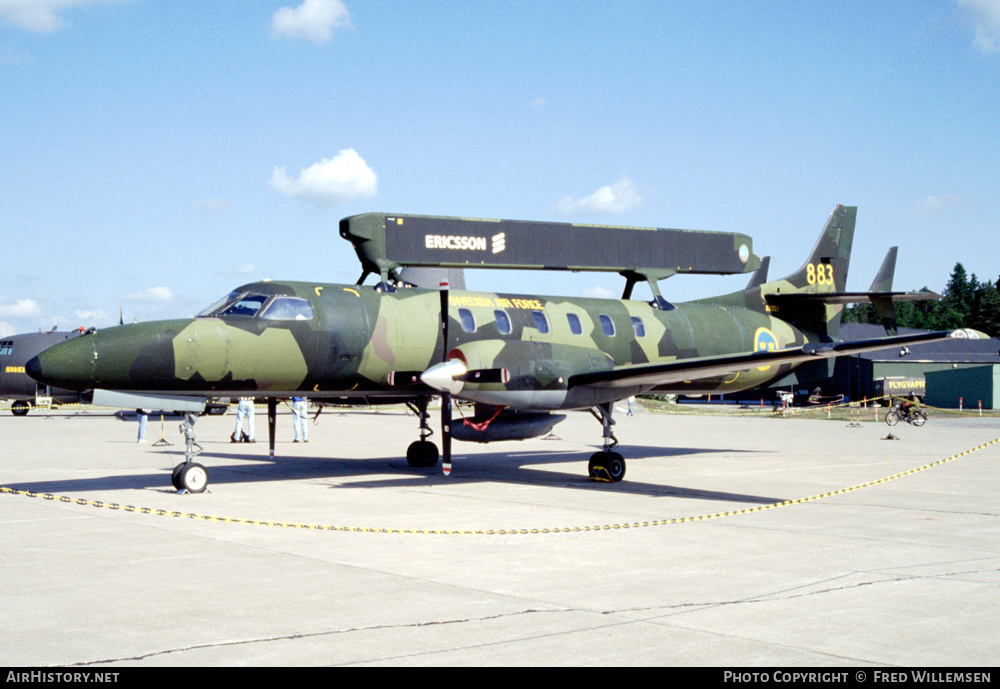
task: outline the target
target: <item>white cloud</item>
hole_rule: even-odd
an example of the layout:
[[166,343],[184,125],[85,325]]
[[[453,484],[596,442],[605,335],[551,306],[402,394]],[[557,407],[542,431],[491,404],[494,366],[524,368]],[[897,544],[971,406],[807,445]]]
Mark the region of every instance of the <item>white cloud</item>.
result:
[[556,205],[556,212],[567,214],[578,212],[585,212],[607,214],[621,213],[629,210],[643,203],[643,197],[635,185],[628,177],[623,175],[617,182],[602,187],[589,196],[578,199],[568,196],[560,200]]
[[42,312],[38,302],[33,299],[28,298],[18,300],[13,303],[0,304],[0,317],[9,318],[25,318],[41,316]]
[[334,29],[351,27],[349,12],[341,0],[306,0],[296,8],[283,7],[274,13],[271,22],[272,37],[300,38],[319,43],[330,40]]
[[599,286],[594,286],[583,291],[582,296],[587,298],[606,299],[612,299],[616,298],[615,294],[606,288]]
[[943,196],[929,195],[923,200],[910,206],[907,211],[912,215],[921,216],[927,216],[938,215],[949,209],[964,209],[970,207],[973,198],[956,194],[948,194]]
[[957,4],[964,9],[972,21],[975,33],[974,46],[983,52],[994,53],[1000,53],[1000,0],[957,0]]
[[229,272],[234,275],[247,275],[256,274],[258,271],[257,267],[253,264],[246,264],[246,265],[235,267]]
[[223,199],[213,198],[209,198],[201,201],[193,201],[192,205],[201,215],[211,215],[231,210],[233,205],[230,202]]
[[543,96],[539,96],[530,102],[530,106],[536,109],[544,107],[547,103],[547,99]]
[[377,177],[375,173],[354,149],[341,150],[333,159],[324,159],[301,171],[297,179],[290,178],[284,167],[274,167],[269,184],[276,190],[288,196],[307,200],[323,205],[333,205],[357,199],[374,197],[377,193]]
[[108,2],[112,0],[0,0],[0,17],[24,29],[39,32],[52,32],[66,25],[60,13],[67,8],[102,2]]
[[132,293],[123,295],[124,300],[135,302],[150,303],[171,303],[176,299],[171,290],[167,287],[156,286],[139,293]]
[[[80,323],[85,323],[87,327],[97,324],[102,324],[111,322],[111,317],[104,309],[92,309],[88,310],[78,310],[74,311],[74,315]],[[117,316],[114,318],[117,320]]]

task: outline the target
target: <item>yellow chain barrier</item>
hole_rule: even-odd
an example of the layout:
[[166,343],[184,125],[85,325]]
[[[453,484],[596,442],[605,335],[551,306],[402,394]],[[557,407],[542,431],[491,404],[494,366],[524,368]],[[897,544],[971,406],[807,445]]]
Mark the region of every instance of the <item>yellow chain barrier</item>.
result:
[[584,532],[640,528],[671,525],[756,513],[787,506],[801,504],[839,495],[882,484],[927,470],[980,451],[1000,442],[1000,437],[979,446],[923,466],[850,487],[797,499],[778,502],[754,507],[695,516],[616,524],[568,527],[522,529],[405,529],[386,527],[359,527],[309,524],[253,519],[215,516],[122,505],[19,490],[0,486],[0,493],[5,493],[43,499],[129,512],[224,523],[309,530],[385,534],[432,535],[521,535]]

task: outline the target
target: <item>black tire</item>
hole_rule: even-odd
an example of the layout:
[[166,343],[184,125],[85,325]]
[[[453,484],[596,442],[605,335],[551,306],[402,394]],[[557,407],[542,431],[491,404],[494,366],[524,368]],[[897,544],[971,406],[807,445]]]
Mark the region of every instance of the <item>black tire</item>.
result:
[[415,467],[426,468],[435,466],[438,462],[439,458],[439,452],[437,446],[433,443],[429,441],[415,441],[408,446],[406,455],[409,465]]
[[23,416],[27,415],[31,407],[30,403],[24,400],[16,400],[11,405],[11,413],[16,416]]
[[171,482],[173,486],[176,490],[182,490],[183,487],[180,481],[180,474],[186,464],[181,463],[176,466],[172,471]]
[[890,426],[894,426],[899,423],[900,417],[899,413],[895,409],[886,414],[885,418],[885,422]]
[[619,482],[624,478],[626,471],[626,465],[623,456],[616,452],[611,452],[607,461],[606,466],[608,472],[611,478],[612,482]]
[[927,421],[927,417],[925,413],[921,411],[914,411],[911,415],[911,423],[915,426],[921,426]]
[[588,475],[592,480],[610,482],[614,483],[621,481],[624,477],[626,468],[624,458],[619,453],[601,451],[592,455],[588,465]]

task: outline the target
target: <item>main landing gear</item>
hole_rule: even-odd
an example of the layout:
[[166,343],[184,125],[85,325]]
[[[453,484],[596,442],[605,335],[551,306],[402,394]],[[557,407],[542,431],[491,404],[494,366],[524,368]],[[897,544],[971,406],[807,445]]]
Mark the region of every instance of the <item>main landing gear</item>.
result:
[[[612,417],[612,403],[605,403],[591,408],[591,413],[602,423],[604,440],[604,449],[591,455],[588,467],[588,475],[592,480],[614,483],[621,481],[626,474],[626,464],[623,456],[614,450],[619,444],[611,429],[615,422]],[[420,439],[411,443],[407,449],[406,457],[410,466],[424,468],[437,466],[440,456],[437,446],[427,439],[434,433],[428,424],[429,415],[427,409],[430,397],[420,397],[415,402],[407,404],[418,416],[420,424]]]
[[420,397],[413,403],[408,403],[409,407],[417,413],[420,423],[420,440],[412,442],[407,449],[407,460],[410,466],[426,468],[435,466],[439,459],[438,447],[427,439],[434,433],[428,424],[429,416],[427,410],[430,397]]
[[624,478],[626,470],[625,460],[621,454],[613,451],[619,444],[611,429],[615,423],[612,417],[612,403],[605,403],[591,408],[591,412],[603,425],[604,449],[592,455],[589,462],[588,469],[589,476],[592,480],[616,483]]

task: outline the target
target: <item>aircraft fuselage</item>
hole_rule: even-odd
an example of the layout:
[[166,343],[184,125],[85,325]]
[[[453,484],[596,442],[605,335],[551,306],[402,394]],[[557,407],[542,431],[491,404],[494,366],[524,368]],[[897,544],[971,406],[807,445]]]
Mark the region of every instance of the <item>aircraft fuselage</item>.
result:
[[[509,378],[503,383],[466,383],[459,398],[516,409],[578,409],[650,390],[650,386],[629,388],[567,387],[570,375],[608,370],[629,364],[661,362],[803,345],[805,334],[776,317],[738,306],[696,302],[661,311],[641,301],[512,295],[454,290],[449,294],[447,344],[442,337],[439,291],[420,289],[380,292],[371,287],[295,282],[255,282],[239,288],[215,307],[196,318],[122,325],[77,338],[43,354],[36,371],[48,384],[77,390],[97,388],[152,393],[166,391],[210,396],[307,397],[379,397],[424,390],[418,375],[446,358],[461,357],[470,369],[505,369]],[[695,394],[732,392],[757,386],[789,370],[788,365],[756,368],[686,383],[671,384],[666,391]]]

